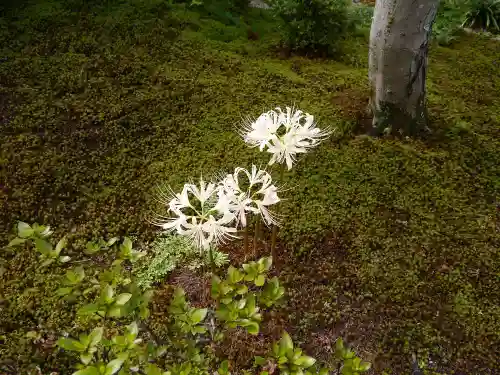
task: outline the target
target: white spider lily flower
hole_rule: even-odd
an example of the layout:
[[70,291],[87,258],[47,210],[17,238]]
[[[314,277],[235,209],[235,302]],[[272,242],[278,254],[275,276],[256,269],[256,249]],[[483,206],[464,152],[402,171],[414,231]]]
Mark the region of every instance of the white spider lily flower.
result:
[[262,217],[264,221],[268,226],[272,224],[277,226],[279,223],[275,216],[269,211],[268,206],[274,205],[280,201],[280,200],[277,194],[277,189],[273,184],[269,188],[264,191],[262,199],[258,199],[254,201],[257,207],[259,213]]
[[163,218],[155,223],[168,232],[176,232],[191,239],[195,246],[201,249],[208,249],[212,243],[219,244],[223,242],[229,237],[235,237],[231,234],[237,231],[233,223],[236,217],[230,209],[232,203],[225,193],[221,186],[213,183],[206,184],[202,179],[199,185],[191,184],[185,184],[180,194],[172,194],[173,196],[168,203],[168,211],[172,216],[167,218]]
[[243,128],[240,132],[244,140],[253,147],[259,147],[260,151],[264,150],[276,136],[277,131],[280,126],[280,114],[274,111],[270,111],[262,114],[253,122],[249,119],[244,123]]
[[230,201],[229,210],[234,213],[238,220],[238,225],[244,227],[247,225],[246,216],[249,212],[255,214],[261,215],[266,225],[277,224],[277,221],[269,211],[267,207],[278,203],[280,200],[277,195],[277,189],[272,183],[272,178],[269,173],[264,170],[260,170],[253,164],[251,171],[239,167],[235,169],[234,174],[229,174],[221,181],[221,185],[227,197]]
[[241,132],[244,140],[252,147],[259,147],[260,151],[266,151],[272,154],[269,165],[276,163],[286,163],[288,169],[291,169],[296,160],[296,154],[305,153],[311,148],[316,146],[332,133],[328,130],[322,130],[317,127],[314,121],[314,116],[291,107],[286,107],[285,111],[278,107],[276,109],[262,114],[254,122],[248,121],[244,124]]

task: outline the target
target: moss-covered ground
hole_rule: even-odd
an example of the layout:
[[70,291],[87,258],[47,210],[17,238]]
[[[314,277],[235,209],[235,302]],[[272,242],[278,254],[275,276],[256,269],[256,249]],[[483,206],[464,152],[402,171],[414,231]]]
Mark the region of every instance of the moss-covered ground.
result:
[[[277,105],[293,104],[316,116],[320,125],[337,128],[336,134],[308,155],[302,156],[294,169],[285,174],[286,198],[279,210],[284,219],[280,234],[278,270],[287,287],[287,302],[271,322],[286,329],[315,356],[328,356],[328,344],[340,335],[357,348],[358,353],[375,363],[375,373],[406,374],[413,352],[434,363],[440,373],[488,374],[499,373],[500,331],[500,202],[500,42],[476,36],[462,36],[447,48],[432,45],[429,64],[428,99],[431,119],[429,135],[420,139],[376,139],[359,134],[367,99],[367,39],[361,34],[346,41],[343,55],[334,60],[282,56],[275,47],[280,37],[273,20],[264,11],[252,10],[247,16],[203,15],[180,6],[170,7],[160,0],[111,2],[105,6],[77,6],[46,0],[10,9],[0,20],[0,233],[6,244],[17,220],[50,224],[61,234],[69,232],[73,255],[78,253],[87,239],[135,233],[141,241],[151,239],[157,229],[147,222],[157,208],[153,193],[158,183],[168,183],[176,190],[185,180],[255,163],[264,165],[269,157],[247,147],[234,131],[243,116],[255,116]],[[47,347],[35,347],[22,337],[36,326],[51,333],[67,318],[65,307],[45,298],[53,291],[40,288],[41,280],[55,277],[36,269],[33,256],[24,252],[0,258],[0,363],[39,364],[47,371],[58,368],[58,361]],[[251,343],[243,341],[228,353],[239,366],[245,366],[253,353]],[[272,324],[264,330],[272,336]]]

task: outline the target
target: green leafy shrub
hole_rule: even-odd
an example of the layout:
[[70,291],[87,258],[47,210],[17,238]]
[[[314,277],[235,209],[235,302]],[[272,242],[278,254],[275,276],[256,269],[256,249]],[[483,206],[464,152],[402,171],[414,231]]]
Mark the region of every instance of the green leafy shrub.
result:
[[[66,271],[55,293],[58,297],[77,304],[76,315],[72,321],[72,327],[56,327],[62,332],[67,332],[55,342],[55,346],[68,355],[76,370],[72,375],[106,375],[138,373],[148,375],[184,375],[211,374],[216,368],[220,375],[230,375],[228,361],[218,358],[212,349],[213,345],[222,339],[229,329],[241,327],[251,334],[258,335],[262,316],[262,310],[273,306],[284,296],[284,289],[276,278],[268,279],[267,275],[272,265],[271,257],[247,263],[240,268],[229,267],[226,277],[222,279],[214,275],[212,285],[212,295],[215,300],[215,307],[194,308],[190,305],[182,289],[176,288],[171,298],[166,322],[167,332],[160,336],[150,325],[150,302],[154,294],[153,290],[141,291],[127,263],[135,262],[138,258],[129,254],[143,254],[134,249],[128,237],[117,247],[109,247],[110,251],[116,249],[117,260],[92,265],[86,270],[80,265]],[[274,345],[268,360],[277,362],[282,373],[303,374],[302,370],[311,368],[317,361],[313,358],[302,354],[302,350],[294,346],[291,337],[285,332],[280,342]],[[31,243],[37,249],[37,242],[24,240],[31,237],[43,237],[48,244],[51,232],[49,227],[19,223],[18,236],[6,246],[11,250]],[[345,366],[351,366],[350,362],[358,363],[354,356],[345,355]],[[37,331],[29,331],[27,338],[40,339],[42,335]],[[322,375],[328,375],[328,369],[314,368]],[[256,357],[255,364],[264,364],[262,358]],[[341,372],[345,374],[357,374],[357,372]],[[307,370],[307,374],[318,373]],[[365,367],[370,365],[360,362]],[[57,264],[52,262],[48,266]]]
[[[201,252],[197,249],[184,237],[171,235],[167,236],[161,235],[154,240],[151,244],[152,256],[147,256],[143,262],[137,268],[136,273],[138,284],[143,288],[149,288],[152,284],[161,280],[172,271],[182,265],[184,265],[191,269],[197,269],[211,264],[210,252]],[[213,261],[216,267],[220,267],[229,262],[227,255],[213,248],[212,251]]]
[[451,44],[457,37],[461,29],[465,14],[467,10],[467,3],[463,0],[446,0],[440,2],[437,15],[432,31],[432,38],[437,41],[438,44],[446,46]]
[[270,3],[275,14],[283,19],[284,44],[291,49],[302,53],[325,54],[334,54],[339,52],[341,42],[348,32],[354,29],[354,24],[349,17],[349,4],[347,0],[271,0]]
[[487,30],[495,32],[500,32],[500,0],[470,0],[468,4],[469,9],[465,16],[465,20],[463,25],[471,28]]

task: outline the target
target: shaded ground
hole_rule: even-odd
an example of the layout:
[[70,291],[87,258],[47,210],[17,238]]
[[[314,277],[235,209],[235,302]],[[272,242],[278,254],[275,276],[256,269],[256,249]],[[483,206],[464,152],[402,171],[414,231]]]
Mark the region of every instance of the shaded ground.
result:
[[[16,220],[44,222],[69,235],[76,256],[87,239],[137,233],[140,240],[150,240],[156,230],[146,221],[157,208],[152,197],[156,185],[162,181],[177,189],[186,179],[252,164],[264,165],[269,158],[247,148],[234,131],[242,116],[258,114],[277,105],[293,104],[317,116],[319,123],[337,128],[336,135],[299,161],[283,181],[289,189],[280,211],[285,219],[279,236],[283,254],[277,268],[288,289],[287,303],[264,329],[270,338],[285,326],[309,351],[327,357],[327,344],[341,334],[380,369],[391,368],[394,374],[403,373],[413,350],[444,368],[470,374],[495,373],[500,345],[499,230],[500,140],[500,44],[471,34],[463,37],[448,48],[431,47],[428,97],[433,129],[427,139],[411,140],[373,139],[356,135],[367,100],[367,43],[363,36],[350,38],[337,61],[294,57],[283,59],[274,52],[279,37],[275,21],[258,9],[242,19],[222,14],[200,15],[180,7],[168,8],[163,1],[131,1],[122,4],[76,9],[54,2],[44,1],[1,20],[0,105],[0,232],[6,241]],[[51,290],[30,291],[43,278],[55,278],[36,269],[33,256],[21,252],[9,263],[2,262],[1,309],[0,357],[26,365],[39,361],[46,370],[57,368],[59,359],[21,342],[27,330],[39,324],[50,333],[69,317],[64,307],[42,302]],[[252,355],[244,340],[240,354],[230,355],[243,362]]]

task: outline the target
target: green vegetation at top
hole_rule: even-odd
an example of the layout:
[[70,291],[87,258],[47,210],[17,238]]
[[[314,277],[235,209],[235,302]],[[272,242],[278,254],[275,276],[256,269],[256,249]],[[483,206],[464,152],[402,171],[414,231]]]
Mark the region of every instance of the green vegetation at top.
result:
[[[288,191],[280,209],[283,221],[276,265],[287,288],[283,310],[273,322],[286,328],[296,343],[313,343],[308,353],[318,358],[324,355],[322,338],[342,336],[356,344],[378,373],[390,368],[397,375],[408,369],[412,352],[432,361],[443,374],[458,369],[472,374],[496,371],[500,326],[498,271],[500,245],[498,207],[500,183],[499,151],[500,99],[500,43],[477,35],[458,36],[448,47],[431,46],[428,93],[432,132],[427,139],[375,139],[363,136],[367,98],[367,29],[346,38],[335,60],[283,56],[277,47],[282,39],[279,22],[264,10],[251,9],[242,14],[152,0],[113,2],[41,1],[11,7],[0,21],[0,234],[8,244],[16,221],[47,223],[57,228],[57,238],[67,235],[68,245],[60,254],[78,262],[89,240],[135,234],[141,244],[156,239],[156,229],[148,223],[158,206],[153,196],[158,183],[167,183],[177,190],[188,179],[233,170],[235,166],[265,165],[268,158],[247,147],[233,129],[243,116],[255,116],[278,105],[294,104],[315,115],[321,124],[337,128],[335,135],[301,160],[283,177]],[[73,320],[68,306],[53,297],[57,277],[46,268],[40,269],[34,253],[24,249],[0,255],[0,356],[3,366],[18,366],[19,372],[40,365],[47,373],[67,365],[68,359],[46,349],[58,328]],[[252,360],[243,347],[228,349],[229,359],[242,369]],[[33,329],[39,332],[44,342],[25,338]],[[156,311],[166,311],[159,295]]]

